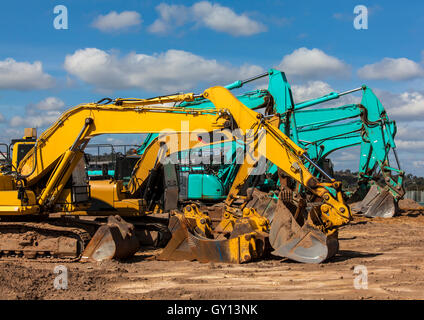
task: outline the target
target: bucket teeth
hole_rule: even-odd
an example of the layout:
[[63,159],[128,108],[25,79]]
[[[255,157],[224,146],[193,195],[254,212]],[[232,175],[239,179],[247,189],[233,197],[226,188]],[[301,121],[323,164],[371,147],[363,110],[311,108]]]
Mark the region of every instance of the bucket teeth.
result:
[[353,212],[362,214],[367,217],[378,217],[389,218],[394,216],[396,212],[396,207],[395,203],[394,198],[390,192],[385,189],[380,190],[376,185],[373,185],[365,197],[361,202],[356,203],[351,206]]

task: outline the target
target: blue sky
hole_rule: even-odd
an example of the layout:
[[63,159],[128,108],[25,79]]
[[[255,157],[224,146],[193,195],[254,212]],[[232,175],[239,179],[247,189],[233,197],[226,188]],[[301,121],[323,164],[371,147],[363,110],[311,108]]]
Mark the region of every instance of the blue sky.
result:
[[[424,2],[410,1],[401,4],[397,1],[285,1],[274,0],[252,1],[118,1],[114,0],[90,1],[46,1],[3,2],[0,24],[0,139],[6,141],[13,137],[21,136],[24,126],[35,125],[42,131],[66,108],[84,102],[96,101],[105,96],[149,97],[156,94],[165,94],[183,90],[199,92],[208,85],[228,83],[273,67],[286,71],[297,101],[326,94],[328,90],[341,91],[367,84],[378,94],[389,113],[390,118],[397,121],[399,130],[397,141],[402,164],[408,172],[424,176],[424,33]],[[368,30],[356,30],[353,25],[354,9],[358,4],[368,7]],[[68,30],[56,30],[53,26],[54,14],[53,9],[58,4],[68,8]],[[355,170],[358,154],[340,150],[334,158],[337,168],[351,168]]]

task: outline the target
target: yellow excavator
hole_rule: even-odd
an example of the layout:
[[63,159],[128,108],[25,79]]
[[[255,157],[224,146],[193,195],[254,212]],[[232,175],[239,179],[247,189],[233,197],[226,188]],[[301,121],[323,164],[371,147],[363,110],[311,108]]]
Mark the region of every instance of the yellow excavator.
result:
[[[201,213],[195,205],[187,205],[182,212],[173,211],[169,226],[172,236],[160,258],[182,257],[204,261],[216,261],[245,262],[262,255],[268,236],[272,246],[279,255],[296,258],[303,250],[326,242],[337,234],[337,228],[349,222],[351,218],[349,209],[343,202],[340,191],[335,198],[325,189],[326,185],[316,180],[303,165],[302,158],[308,160],[303,151],[260,114],[247,108],[224,87],[212,87],[201,94],[215,105],[216,109],[194,110],[179,108],[158,107],[152,105],[172,102],[193,101],[196,95],[186,94],[145,99],[118,99],[80,105],[66,112],[47,130],[36,141],[33,147],[19,163],[18,167],[12,165],[11,170],[0,174],[0,251],[2,255],[24,256],[29,258],[49,256],[68,260],[122,258],[133,254],[138,248],[138,242],[134,235],[134,227],[119,217],[110,216],[107,224],[102,225],[94,221],[79,219],[75,217],[97,214],[90,210],[90,187],[83,166],[84,149],[92,137],[103,134],[119,133],[192,132],[209,132],[220,129],[238,129],[245,132],[244,138],[252,152],[257,151],[278,166],[292,178],[304,185],[324,201],[301,228],[289,214],[276,215],[269,231],[269,221],[256,213],[255,209],[246,207],[233,208],[232,204],[238,197],[239,186],[254,165],[251,161],[243,163],[228,199],[223,221],[218,226],[221,238],[214,238],[207,215]],[[144,215],[148,210],[142,199],[118,198],[113,207],[130,208],[136,206],[138,215]],[[317,256],[306,255],[306,263],[322,260],[322,249]],[[335,187],[340,183],[333,181],[330,186]],[[330,255],[326,251],[325,258]]]
[[[339,193],[336,199],[332,197],[325,187],[330,186],[340,190],[339,182],[324,183],[318,182],[302,164],[303,151],[278,130],[279,116],[268,119],[253,111],[237,119],[232,119],[238,128],[248,128],[249,133],[238,137],[231,134],[222,134],[219,141],[209,141],[209,135],[196,134],[194,139],[183,139],[180,134],[164,134],[151,143],[134,167],[129,183],[125,187],[121,180],[90,180],[91,194],[95,205],[89,209],[98,212],[115,211],[124,216],[139,215],[146,207],[144,203],[140,208],[140,198],[154,205],[155,201],[149,201],[159,190],[151,191],[160,183],[156,180],[158,167],[163,167],[164,177],[158,178],[165,181],[165,185],[161,186],[164,203],[162,208],[166,211],[178,208],[178,181],[173,165],[162,165],[165,159],[174,152],[209,145],[223,143],[232,139],[241,140],[246,144],[247,149],[224,205],[212,207],[222,214],[223,218],[214,230],[209,230],[207,240],[198,237],[196,246],[189,247],[185,242],[190,238],[195,239],[196,234],[180,234],[178,247],[175,228],[173,240],[164,251],[167,259],[198,259],[201,254],[198,248],[208,252],[208,257],[203,257],[205,261],[222,261],[222,252],[226,250],[216,243],[210,244],[210,239],[228,238],[240,233],[240,218],[249,215],[251,225],[247,228],[244,224],[244,232],[267,232],[272,218],[270,242],[275,254],[304,262],[320,262],[335,254],[338,247],[337,237],[335,230],[349,221],[350,214]],[[277,200],[262,196],[263,200],[259,207],[266,205],[262,210],[262,216],[257,214],[255,208],[249,208],[249,204],[258,207],[257,203],[252,203],[252,194],[241,196],[241,191],[258,162],[248,158],[255,152],[276,164],[288,177],[305,186],[318,198],[324,199],[324,203],[310,212],[308,222],[303,221],[305,203],[297,201],[297,206],[293,208],[292,199]],[[211,100],[218,108],[238,104],[243,112],[245,107],[226,90],[212,88],[208,91],[213,93]],[[210,221],[202,214],[198,214],[196,225],[201,225],[200,221]],[[177,247],[197,251],[190,254],[176,249]],[[199,213],[192,206],[188,206],[192,213]],[[132,201],[133,207],[121,205]],[[155,213],[156,206],[147,205]],[[260,238],[258,234],[252,234],[250,238]],[[251,259],[252,253],[245,258]],[[251,190],[260,195],[258,190]],[[202,209],[210,211],[211,207]],[[263,210],[267,211],[265,219]],[[201,236],[205,236],[204,229]]]

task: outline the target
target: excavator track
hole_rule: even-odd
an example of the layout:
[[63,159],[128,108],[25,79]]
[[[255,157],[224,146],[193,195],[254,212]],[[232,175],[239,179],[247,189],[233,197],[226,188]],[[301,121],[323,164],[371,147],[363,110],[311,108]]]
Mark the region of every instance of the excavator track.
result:
[[91,235],[84,227],[68,226],[62,226],[57,221],[53,222],[0,222],[0,260],[33,259],[49,262],[72,262],[80,260],[82,254],[86,246],[91,239]]

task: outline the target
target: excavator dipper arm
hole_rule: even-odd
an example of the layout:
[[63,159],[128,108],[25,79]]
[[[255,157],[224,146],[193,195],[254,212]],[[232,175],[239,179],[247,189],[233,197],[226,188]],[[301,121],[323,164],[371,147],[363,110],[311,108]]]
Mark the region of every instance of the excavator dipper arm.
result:
[[[319,197],[324,199],[325,203],[322,208],[323,218],[326,230],[339,227],[349,222],[351,218],[349,209],[343,202],[339,182],[333,181],[330,184],[338,191],[337,198],[334,198],[325,187],[330,185],[324,183],[320,183],[308,170],[303,163],[302,158],[305,158],[305,150],[299,147],[277,128],[269,123],[259,114],[252,110],[248,109],[238,124],[240,128],[248,128],[253,137],[247,136],[246,140],[251,139],[249,145],[253,152],[255,149],[261,155],[276,165],[292,178],[306,187]],[[214,104],[218,108],[226,106],[222,102],[229,103],[232,105],[243,105],[227,90],[223,90],[219,87],[214,87],[205,91],[204,96],[209,98]],[[229,194],[230,199],[238,192],[236,190],[249,174],[247,168],[240,171],[240,175],[236,179]]]

